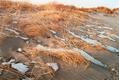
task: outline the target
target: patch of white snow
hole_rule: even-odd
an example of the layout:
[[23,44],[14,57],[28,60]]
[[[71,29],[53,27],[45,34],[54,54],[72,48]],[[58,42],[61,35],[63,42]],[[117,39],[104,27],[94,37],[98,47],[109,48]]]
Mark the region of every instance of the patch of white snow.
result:
[[101,43],[96,40],[95,40],[82,36],[81,39],[86,42],[92,45],[101,45]]
[[80,49],[75,48],[75,50],[79,51],[82,56],[87,60],[95,64],[99,65],[103,67],[107,67],[107,65],[103,64],[103,63],[91,56],[87,53],[84,51]]
[[118,36],[114,34],[111,36],[114,37],[118,39],[119,39],[119,36]]
[[59,68],[57,63],[45,63],[55,71],[57,71]]
[[52,30],[50,30],[53,34],[57,34],[58,33]]
[[81,37],[72,32],[68,30],[67,29],[68,33],[69,33],[74,36],[74,37],[79,38],[88,43],[92,45],[101,45],[101,43],[96,40],[91,39],[84,36],[81,36]]
[[8,62],[3,62],[2,65],[8,65],[12,63],[13,62],[15,62],[15,59],[12,59]]
[[17,70],[22,73],[24,73],[28,71],[29,70],[28,66],[27,66],[22,63],[11,63],[11,67]]
[[115,48],[111,46],[106,46],[105,48],[110,51],[115,53],[119,53],[119,49]]
[[18,48],[17,50],[18,52],[22,52],[23,51],[22,48]]

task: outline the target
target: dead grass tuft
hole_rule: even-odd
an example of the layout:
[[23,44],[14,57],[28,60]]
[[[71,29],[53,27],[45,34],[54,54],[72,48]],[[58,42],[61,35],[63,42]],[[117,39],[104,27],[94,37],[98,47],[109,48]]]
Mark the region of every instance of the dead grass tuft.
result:
[[36,7],[29,3],[23,2],[14,2],[7,0],[0,0],[0,9],[11,11],[17,11],[15,10],[26,11],[34,11],[32,10],[36,9]]
[[41,25],[34,23],[30,23],[22,26],[21,25],[21,30],[29,37],[33,37],[31,38],[40,36],[43,37],[47,37],[51,35],[47,33],[49,32],[47,28]]
[[54,48],[48,49],[49,48],[46,49],[42,48],[42,47],[38,49],[37,49],[34,47],[29,47],[24,51],[28,51],[27,52],[31,57],[32,58],[39,56],[42,56],[40,55],[49,57],[53,58],[53,57],[63,61],[70,64],[78,64],[76,65],[84,64],[88,64],[88,61],[81,56],[80,53],[76,52],[75,51],[66,49],[67,50],[63,49],[59,49],[61,48],[55,49]]
[[77,53],[72,53],[65,51],[67,52],[58,51],[60,52],[49,52],[43,51],[45,52],[39,52],[39,55],[48,56],[49,57],[53,57],[63,61],[64,62],[71,64],[76,64],[77,65],[84,64],[88,64],[88,63],[81,55],[77,55]]
[[91,13],[94,12],[99,13],[112,14],[113,14],[113,10],[110,9],[106,7],[97,7],[95,8],[80,8],[79,10]]

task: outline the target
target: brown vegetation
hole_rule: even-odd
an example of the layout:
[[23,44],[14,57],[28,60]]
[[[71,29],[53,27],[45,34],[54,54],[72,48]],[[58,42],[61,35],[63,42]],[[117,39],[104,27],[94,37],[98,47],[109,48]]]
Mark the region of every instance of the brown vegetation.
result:
[[114,13],[119,13],[119,8],[116,8],[112,10]]
[[[105,50],[100,44],[98,45],[92,45],[78,37],[76,36],[81,36],[81,35],[85,36],[84,33],[90,35],[91,31],[89,30],[94,29],[94,26],[100,26],[95,23],[95,19],[90,17],[88,14],[93,13],[113,14],[119,10],[118,8],[112,10],[108,8],[104,7],[90,8],[77,8],[73,6],[70,6],[56,3],[52,3],[41,5],[35,5],[28,3],[13,2],[6,0],[0,0],[0,51],[1,49],[0,54],[11,53],[9,58],[13,58],[17,59],[18,62],[22,62],[25,64],[29,65],[30,69],[25,75],[35,78],[32,80],[45,80],[44,76],[45,74],[46,79],[53,78],[54,74],[53,70],[45,63],[50,62],[49,58],[52,58],[51,62],[53,62],[53,59],[60,63],[60,64],[69,63],[68,65],[72,65],[72,64],[77,66],[83,65],[83,67],[90,62],[85,58],[81,54],[78,50],[84,50],[84,52],[89,53],[92,55],[90,56],[98,55],[97,52],[100,51],[105,51]],[[94,32],[95,34],[95,38],[93,34],[91,39],[96,39],[98,35]],[[41,45],[38,50],[36,45]],[[68,31],[72,31],[72,35],[68,32]],[[85,31],[81,32],[83,29],[83,27]],[[89,27],[86,26],[89,24]],[[18,38],[18,41],[15,40]],[[22,43],[20,46],[20,42]],[[0,56],[5,57],[1,55],[0,55]],[[4,61],[8,59],[3,60]],[[26,38],[28,39],[23,39]],[[19,50],[17,49],[20,48]]]
[[47,28],[41,25],[34,23],[28,23],[30,24],[27,23],[26,25],[22,25],[21,28],[21,29],[23,32],[24,33],[29,37],[38,37],[36,36],[47,37],[51,35],[47,33],[49,32]]
[[109,14],[113,14],[113,10],[110,9],[105,7],[98,7],[94,8],[82,8],[79,10],[83,11],[93,13],[91,12],[102,13]]
[[0,0],[0,9],[5,10],[9,11],[7,12],[20,11],[18,10],[23,11],[33,11],[36,7],[29,3],[27,3],[23,2],[25,3],[13,2],[6,0]]

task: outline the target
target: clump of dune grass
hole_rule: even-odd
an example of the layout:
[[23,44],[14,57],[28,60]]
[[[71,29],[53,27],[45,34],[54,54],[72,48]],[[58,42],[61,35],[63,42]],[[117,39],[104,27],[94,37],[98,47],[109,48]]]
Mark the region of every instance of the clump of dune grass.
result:
[[56,58],[70,64],[79,64],[77,65],[84,64],[88,64],[88,61],[81,56],[81,55],[74,51],[69,49],[59,49],[61,48],[57,49],[47,48],[41,46],[38,48],[35,47],[29,48],[30,50],[31,51],[27,50],[29,54],[29,51],[31,56],[32,54],[32,57],[40,56],[40,55],[52,57]]
[[89,65],[89,62],[79,54],[78,53],[71,50],[65,49],[51,49],[53,50],[46,48],[48,49],[44,49],[43,47],[38,48],[38,49],[34,46],[30,47],[28,47],[24,50],[26,51],[25,55],[30,56],[28,57],[32,60],[39,56],[40,58],[41,56],[48,57],[54,59],[54,58],[62,61],[68,64],[74,64],[76,66],[81,65],[85,64],[83,65]]
[[13,11],[19,10],[22,11],[33,11],[36,7],[29,3],[25,2],[15,2],[8,0],[0,0],[0,8],[4,10]]

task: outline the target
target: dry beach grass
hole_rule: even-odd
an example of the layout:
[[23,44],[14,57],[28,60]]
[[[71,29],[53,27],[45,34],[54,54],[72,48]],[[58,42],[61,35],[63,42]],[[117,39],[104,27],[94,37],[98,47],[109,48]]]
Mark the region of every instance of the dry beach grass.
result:
[[[50,3],[42,5],[34,5],[29,3],[13,2],[6,0],[0,0],[0,80],[24,80],[22,79],[29,80],[85,80],[119,80],[119,61],[118,63],[119,47],[118,45],[119,41],[119,36],[118,27],[119,21],[118,23],[119,18],[118,9],[110,9],[105,7],[89,8],[76,8],[75,6],[71,6],[55,3]],[[20,69],[27,70],[25,73],[21,73]]]

